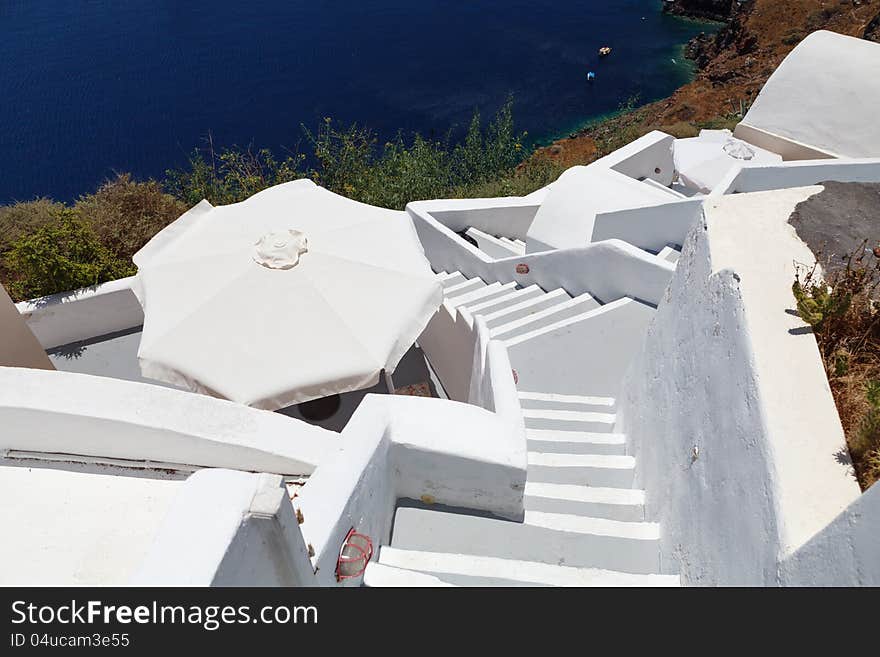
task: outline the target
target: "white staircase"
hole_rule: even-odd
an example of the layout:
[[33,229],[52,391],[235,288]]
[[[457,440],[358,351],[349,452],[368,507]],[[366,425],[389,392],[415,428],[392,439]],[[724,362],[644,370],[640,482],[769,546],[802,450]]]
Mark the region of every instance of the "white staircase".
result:
[[479,278],[467,278],[459,272],[441,272],[438,276],[443,286],[445,304],[449,311],[460,314],[469,326],[473,326],[473,318],[478,315],[483,317],[492,331],[490,336],[508,339],[552,324],[563,319],[581,314],[600,306],[600,302],[587,293],[573,298],[562,288],[546,291],[535,285],[523,288],[512,282],[503,284],[497,282],[488,284]]
[[[660,574],[658,542],[660,526],[644,519],[644,491],[632,488],[635,459],[625,454],[625,436],[613,432],[615,399],[607,397],[592,397],[525,391],[520,393],[528,440],[528,469],[524,500],[525,516],[521,523],[464,510],[404,503],[396,509],[390,546],[381,546],[377,563],[368,565],[366,585],[549,586],[678,586],[678,576]],[[373,569],[394,568],[394,582],[372,577]],[[546,418],[564,418],[561,425],[547,428]]]
[[[616,403],[612,396],[573,394],[569,391],[521,390],[518,395],[526,430],[528,462],[523,521],[517,522],[467,510],[425,505],[414,501],[401,501],[394,515],[391,542],[379,549],[378,560],[368,565],[364,582],[368,586],[678,586],[678,576],[660,574],[659,525],[644,519],[645,492],[634,488],[635,459],[626,453],[626,436],[615,431]],[[604,305],[587,293],[574,297],[561,289],[546,291],[534,285],[523,288],[442,271],[446,310],[471,328],[476,316],[483,316],[493,338],[522,353],[529,340],[534,346],[562,339],[570,329],[577,331],[587,325],[612,327],[614,333],[637,333],[645,320],[646,305],[627,298]],[[571,369],[571,354],[562,348],[541,349],[552,368]],[[511,351],[513,368],[521,367],[519,386],[535,371],[524,358]],[[671,248],[657,256],[671,259],[678,252]],[[609,343],[602,342],[599,347],[607,352]]]

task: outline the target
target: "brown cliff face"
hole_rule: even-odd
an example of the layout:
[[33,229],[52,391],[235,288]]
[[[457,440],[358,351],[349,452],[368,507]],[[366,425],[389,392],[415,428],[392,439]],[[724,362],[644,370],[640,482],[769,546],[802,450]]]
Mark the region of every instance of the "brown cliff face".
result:
[[[587,163],[656,128],[679,137],[696,135],[700,128],[732,127],[738,122],[770,75],[786,55],[805,37],[813,31],[823,29],[880,42],[880,0],[748,0],[742,3],[733,0],[731,18],[717,34],[698,36],[688,44],[687,54],[696,62],[698,69],[695,79],[677,90],[669,97],[591,126],[536,152],[535,157],[547,157],[567,166]],[[678,0],[669,4],[681,9],[693,5],[720,5],[725,3],[694,0]]]

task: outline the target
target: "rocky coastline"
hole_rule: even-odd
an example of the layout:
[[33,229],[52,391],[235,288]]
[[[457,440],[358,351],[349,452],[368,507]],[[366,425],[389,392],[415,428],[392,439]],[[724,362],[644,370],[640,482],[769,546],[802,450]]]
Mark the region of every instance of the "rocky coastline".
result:
[[627,108],[616,116],[590,125],[537,151],[534,157],[551,159],[567,166],[588,163],[621,145],[654,129],[662,130],[678,137],[694,136],[703,128],[732,128],[741,119],[760,89],[785,56],[805,37],[813,31],[825,29],[852,36],[880,41],[880,2],[876,0],[844,0],[834,3],[818,0],[664,0],[662,11],[672,15],[698,19],[722,20],[726,25],[713,34],[702,34],[691,40],[685,48],[686,56],[695,62],[697,70],[693,81],[679,88],[670,97],[636,108]]
[[736,10],[744,3],[737,0],[664,0],[662,9],[664,13],[685,17],[724,22],[728,21]]

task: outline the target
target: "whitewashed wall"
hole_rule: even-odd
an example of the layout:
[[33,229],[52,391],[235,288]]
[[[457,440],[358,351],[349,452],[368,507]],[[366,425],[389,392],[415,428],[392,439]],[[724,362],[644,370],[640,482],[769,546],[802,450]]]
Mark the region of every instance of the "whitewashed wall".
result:
[[489,339],[490,332],[484,319],[479,316],[474,319],[474,332],[476,337],[468,398],[469,403],[494,412],[499,419],[507,425],[507,430],[511,438],[511,444],[517,446],[526,442],[524,420],[519,401],[518,392],[507,348],[502,341]]
[[566,319],[546,328],[505,341],[510,361],[518,373],[520,389],[531,391],[551,391],[555,393],[578,395],[617,396],[625,370],[641,343],[645,331],[654,313],[654,309],[646,304],[625,297],[580,315]]
[[439,222],[456,232],[463,231],[472,226],[493,236],[502,236],[514,239],[525,240],[530,226],[540,205],[524,198],[511,197],[507,198],[473,199],[445,200],[430,201],[431,213]]
[[223,400],[152,385],[74,373],[0,367],[0,451],[54,453],[202,467],[229,468],[292,475],[308,475],[339,446],[339,434],[274,413],[253,409]]
[[206,468],[191,475],[176,498],[142,563],[128,584],[134,586],[314,586],[315,578],[288,494],[280,476]]
[[48,349],[142,325],[144,320],[142,308],[132,290],[135,277],[128,277],[88,288],[84,288],[19,303],[17,307],[44,349]]
[[765,191],[818,184],[826,181],[849,182],[880,182],[880,158],[864,158],[844,160],[811,160],[785,163],[784,165],[746,165],[733,171],[712,191],[711,196],[718,196],[728,194]]
[[[655,304],[659,301],[674,269],[673,265],[639,248],[618,239],[609,239],[576,248],[569,248],[498,259],[493,259],[461,239],[450,229],[433,218],[425,205],[413,203],[408,206],[426,255],[435,271],[460,272],[467,277],[478,277],[487,282],[516,282],[522,286],[537,285],[545,290],[561,288],[573,296],[587,292],[602,300],[613,300],[626,295]],[[517,273],[517,266],[521,264],[527,265],[529,270],[526,274]]]
[[[681,574],[683,583],[694,585],[733,584],[766,585],[828,581],[818,571],[783,565],[796,553],[803,565],[819,551],[846,561],[856,541],[839,533],[814,549],[808,547],[853,503],[860,500],[857,482],[838,456],[845,440],[814,338],[792,310],[795,304],[790,290],[794,275],[794,261],[811,262],[812,254],[786,222],[795,205],[821,187],[723,197],[707,201],[706,218],[689,234],[675,275],[629,371],[618,409],[620,428],[629,434],[629,450],[636,456],[638,484],[647,490],[647,516],[662,523],[661,557],[663,572]],[[862,559],[880,559],[877,546],[861,541]],[[838,584],[860,577],[849,571],[849,579],[832,578]]]

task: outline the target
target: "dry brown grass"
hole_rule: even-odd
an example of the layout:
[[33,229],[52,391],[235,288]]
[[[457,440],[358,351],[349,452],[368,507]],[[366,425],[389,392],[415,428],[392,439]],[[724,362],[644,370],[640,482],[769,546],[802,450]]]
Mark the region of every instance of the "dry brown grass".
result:
[[845,267],[831,272],[822,280],[814,268],[800,273],[793,287],[800,316],[812,326],[814,331],[844,431],[855,474],[863,491],[880,479],[880,306],[877,299],[880,286],[880,259],[864,249],[865,243],[855,252],[865,254],[858,258],[850,257]]
[[876,409],[868,400],[866,391],[870,383],[880,380],[880,367],[875,363],[857,363],[852,366],[847,374],[842,376],[835,376],[833,371],[829,371],[829,381],[847,440],[847,444],[857,478],[864,491],[880,478],[880,445],[867,420]]

